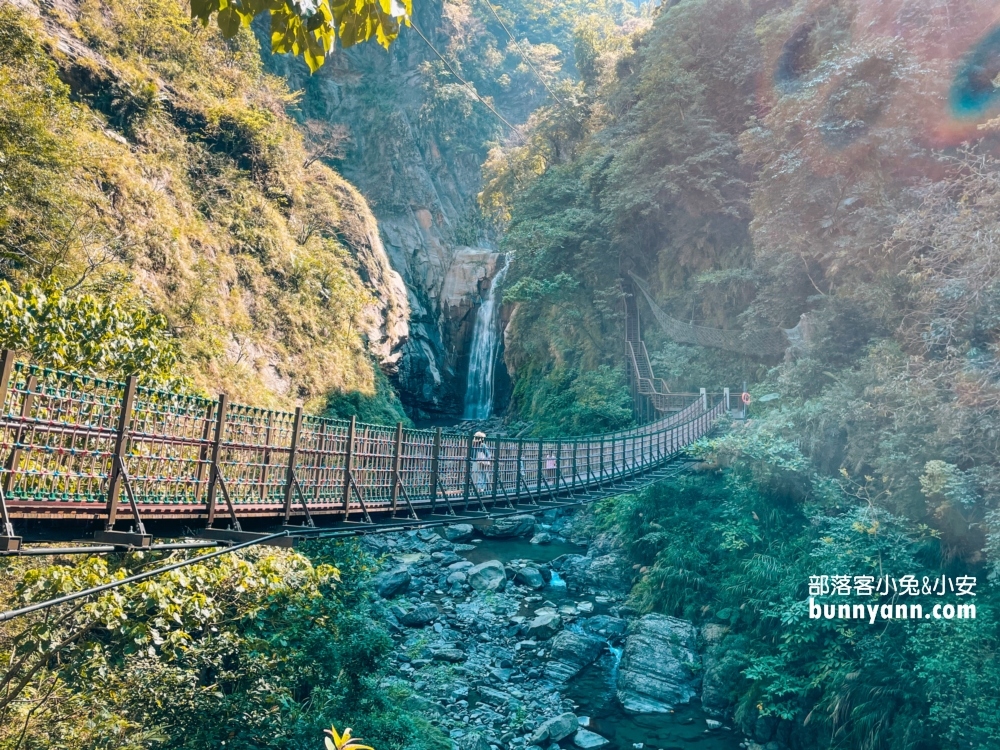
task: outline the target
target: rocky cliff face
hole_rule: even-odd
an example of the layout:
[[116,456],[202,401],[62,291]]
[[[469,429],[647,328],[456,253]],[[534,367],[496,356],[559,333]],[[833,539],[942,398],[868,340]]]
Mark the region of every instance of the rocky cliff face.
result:
[[[445,67],[416,31],[406,28],[388,52],[374,44],[338,51],[311,77],[301,62],[287,57],[270,57],[267,66],[303,93],[299,114],[318,154],[359,187],[374,208],[387,254],[406,284],[410,314],[408,337],[391,369],[404,401],[415,414],[456,414],[461,408],[475,311],[496,272],[498,255],[476,205],[488,143],[508,136],[501,124]],[[435,0],[414,5],[414,25],[484,97],[488,97],[509,122],[523,122],[544,99],[545,91],[498,29],[492,30],[478,15],[484,8],[464,0]],[[549,57],[548,73],[560,70],[556,46],[521,41],[521,51],[532,57]]]

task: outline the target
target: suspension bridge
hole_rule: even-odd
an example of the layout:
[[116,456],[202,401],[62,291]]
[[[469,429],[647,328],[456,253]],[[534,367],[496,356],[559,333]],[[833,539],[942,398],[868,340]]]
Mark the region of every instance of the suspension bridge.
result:
[[[23,363],[9,349],[0,353],[0,554],[31,554],[25,540],[87,539],[80,552],[247,543],[267,537],[269,543],[287,544],[321,530],[351,534],[467,522],[486,526],[496,518],[585,503],[637,489],[684,469],[685,448],[708,433],[730,406],[729,392],[669,393],[663,380],[654,377],[639,331],[634,296],[627,295],[626,351],[641,427],[602,434],[551,439],[528,439],[367,424],[306,414],[301,407],[290,413],[231,402],[225,394],[215,400],[147,387],[135,375],[122,382]],[[153,537],[190,537],[194,542],[155,545]]]
[[191,538],[238,543],[264,535],[245,528],[303,530],[325,526],[359,534],[377,528],[472,522],[481,524],[502,515],[537,511],[594,500],[637,488],[670,474],[686,446],[708,433],[727,407],[727,394],[693,393],[684,408],[640,427],[601,435],[549,440],[513,439],[375,425],[333,419],[231,403],[224,394],[215,400],[146,388],[134,376],[119,382],[16,362],[12,351],[0,354],[0,551],[17,554],[24,538],[54,539],[61,533],[116,547],[152,547],[154,530],[182,529]]

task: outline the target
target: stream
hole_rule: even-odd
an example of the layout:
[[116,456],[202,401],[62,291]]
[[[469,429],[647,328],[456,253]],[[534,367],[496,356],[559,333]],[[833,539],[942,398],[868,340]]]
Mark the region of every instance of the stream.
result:
[[[632,715],[624,711],[615,696],[618,663],[622,652],[620,646],[609,645],[599,659],[563,686],[563,695],[577,705],[576,714],[591,718],[588,728],[611,741],[605,750],[636,750],[641,744],[642,750],[679,750],[686,748],[701,750],[739,750],[741,740],[738,732],[707,730],[706,720],[713,718],[701,709],[697,699],[669,714]],[[586,554],[586,547],[557,541],[546,545],[536,545],[523,538],[508,539],[484,539],[475,543],[473,549],[458,553],[475,564],[496,559],[506,564],[516,560],[528,560],[538,563],[549,563],[566,554]],[[551,582],[537,593],[545,600],[558,606],[578,601],[569,595],[564,581],[555,573]],[[597,598],[593,614],[604,614],[609,608]],[[574,623],[567,626],[571,630],[581,631],[579,625]]]

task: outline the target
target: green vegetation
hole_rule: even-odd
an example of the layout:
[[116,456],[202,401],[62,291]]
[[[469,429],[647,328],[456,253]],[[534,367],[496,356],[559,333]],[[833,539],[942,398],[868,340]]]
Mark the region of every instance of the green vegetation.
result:
[[[7,282],[3,315],[10,316],[24,300],[61,288],[60,314],[76,311],[53,341],[37,343],[54,330],[26,320],[13,344],[43,363],[91,365],[111,374],[150,367],[150,378],[187,377],[194,388],[214,395],[223,389],[244,402],[287,407],[302,399],[311,410],[321,408],[331,390],[374,392],[374,373],[365,349],[364,319],[375,297],[359,276],[373,219],[360,193],[325,165],[308,161],[302,139],[284,110],[291,98],[283,82],[263,72],[255,37],[246,29],[227,42],[217,32],[192,25],[181,1],[165,0],[140,5],[112,0],[79,3],[71,16],[59,6],[44,6],[38,19],[8,3],[0,8],[0,279]],[[130,329],[136,338],[110,360],[92,348],[119,349],[125,338],[110,331]]]
[[[481,205],[505,230],[504,247],[515,254],[505,299],[515,307],[504,350],[514,381],[514,410],[549,431],[576,427],[598,367],[620,368],[623,335],[619,279],[629,269],[647,280],[663,308],[675,318],[731,330],[794,326],[806,312],[805,344],[782,362],[667,341],[651,319],[642,327],[654,367],[676,391],[751,384],[753,395],[778,394],[751,407],[751,420],[698,448],[702,471],[603,508],[599,521],[619,534],[638,572],[635,605],[722,626],[723,697],[743,728],[774,720],[802,747],[883,750],[995,747],[1000,741],[996,573],[1000,568],[1000,497],[997,493],[998,369],[996,222],[1000,185],[995,108],[976,121],[957,121],[944,108],[956,61],[996,20],[971,13],[949,31],[950,53],[932,43],[930,26],[905,15],[899,3],[751,3],[692,0],[661,6],[649,28],[610,25],[578,28],[574,42],[583,86],[566,107],[538,111],[523,142],[491,153]],[[805,605],[810,575],[977,576],[977,621],[883,624],[809,620]],[[623,386],[608,384],[611,403],[627,404]]]
[[364,0],[357,2],[323,0],[307,6],[285,0],[191,0],[191,15],[207,26],[213,14],[224,38],[231,39],[266,10],[270,14],[271,52],[300,54],[313,73],[322,66],[338,38],[344,49],[374,37],[386,49],[397,36],[401,25],[409,25],[409,17],[412,13],[411,0],[403,0],[395,5],[389,0]]
[[[0,626],[3,694],[0,698],[0,748],[72,750],[91,748],[320,748],[323,729],[332,723],[349,724],[380,750],[406,747],[439,750],[445,741],[424,722],[399,709],[403,695],[381,683],[391,638],[372,618],[365,581],[375,563],[352,542],[311,542],[301,552],[260,548],[234,553],[103,594],[82,604],[65,605]],[[0,561],[5,601],[36,601],[133,573],[162,560],[161,553],[63,560],[51,564],[7,559]]]
[[371,424],[379,424],[394,425],[401,421],[407,426],[412,426],[412,422],[403,410],[399,397],[386,376],[377,367],[373,367],[374,378],[374,394],[369,394],[361,391],[341,392],[332,392],[328,398],[326,406],[322,413],[324,417],[338,419],[350,419],[353,415],[360,422]]

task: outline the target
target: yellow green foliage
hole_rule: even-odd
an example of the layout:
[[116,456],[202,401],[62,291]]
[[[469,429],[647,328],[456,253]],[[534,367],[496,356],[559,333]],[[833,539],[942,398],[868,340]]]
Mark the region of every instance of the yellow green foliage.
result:
[[31,282],[61,285],[68,295],[88,293],[98,299],[127,298],[165,317],[181,358],[175,372],[210,394],[224,389],[237,399],[284,407],[300,399],[318,408],[331,390],[373,392],[374,378],[358,319],[374,299],[359,278],[354,250],[371,235],[373,220],[363,197],[348,183],[318,160],[304,168],[309,156],[285,109],[292,99],[282,81],[262,71],[257,41],[245,28],[227,42],[217,30],[191,24],[185,2],[156,0],[138,5],[117,0],[82,0],[19,10],[7,3],[0,10],[0,274],[18,294]]

